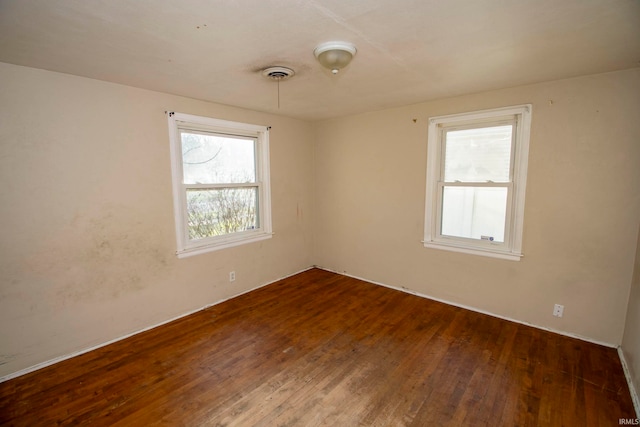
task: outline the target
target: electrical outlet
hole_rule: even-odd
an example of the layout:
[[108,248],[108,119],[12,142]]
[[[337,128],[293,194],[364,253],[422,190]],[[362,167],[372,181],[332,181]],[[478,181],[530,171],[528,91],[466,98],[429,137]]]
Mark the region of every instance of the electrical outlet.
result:
[[559,304],[555,304],[554,307],[553,312],[553,316],[559,317],[563,317],[564,306]]
[[229,281],[231,282],[235,281],[236,277],[236,275],[235,271],[231,271],[229,274]]

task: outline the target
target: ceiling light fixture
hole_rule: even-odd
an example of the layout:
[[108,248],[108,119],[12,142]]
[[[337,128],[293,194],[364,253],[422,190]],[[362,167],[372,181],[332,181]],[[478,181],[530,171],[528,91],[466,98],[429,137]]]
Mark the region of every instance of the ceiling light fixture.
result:
[[314,54],[320,64],[326,68],[330,69],[333,74],[337,74],[339,70],[347,66],[351,62],[357,51],[356,47],[352,43],[337,41],[333,41],[320,44],[314,50]]
[[277,66],[273,66],[262,70],[262,75],[266,78],[272,80],[277,81],[278,85],[278,110],[280,107],[280,89],[279,87],[280,81],[286,80],[290,78],[295,75],[295,71],[287,67]]

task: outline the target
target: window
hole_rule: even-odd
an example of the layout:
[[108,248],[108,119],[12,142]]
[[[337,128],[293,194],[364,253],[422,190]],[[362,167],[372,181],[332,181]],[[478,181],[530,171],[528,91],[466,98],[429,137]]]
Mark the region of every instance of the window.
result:
[[171,149],[174,205],[178,257],[188,256],[270,238],[272,234],[270,208],[268,127],[220,120],[178,113],[168,112]]
[[524,205],[531,112],[531,104],[505,108],[430,118],[428,136],[428,154],[424,246],[428,247],[516,260],[521,258]]

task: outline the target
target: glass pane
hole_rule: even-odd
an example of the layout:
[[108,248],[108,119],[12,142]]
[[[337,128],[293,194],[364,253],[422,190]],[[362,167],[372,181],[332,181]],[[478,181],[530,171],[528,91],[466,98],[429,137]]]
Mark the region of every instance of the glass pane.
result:
[[442,226],[441,231],[442,235],[467,238],[488,240],[503,243],[504,239],[508,189],[503,187],[494,188],[480,187],[444,187],[443,192],[442,215]]
[[208,184],[241,183],[256,182],[255,140],[251,138],[229,137],[212,134],[206,134],[194,132],[181,131],[182,154],[183,164],[183,183],[188,184]]
[[498,182],[508,182],[510,174],[511,144],[512,136],[512,125],[499,126],[451,131],[446,132],[445,147],[444,182],[485,182],[489,181]]
[[254,229],[259,227],[258,221],[257,186],[248,188],[230,188],[201,190],[193,189],[187,190],[188,235],[190,240],[222,235]]

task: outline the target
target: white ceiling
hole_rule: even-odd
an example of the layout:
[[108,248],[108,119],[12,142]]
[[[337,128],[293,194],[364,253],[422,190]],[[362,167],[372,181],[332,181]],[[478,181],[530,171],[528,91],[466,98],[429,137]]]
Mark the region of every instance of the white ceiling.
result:
[[[0,61],[67,73],[215,102],[311,120],[375,110],[475,92],[589,74],[640,67],[640,0],[0,0]],[[359,50],[352,64],[335,77],[317,63],[312,51],[318,43],[341,39],[355,44]],[[280,109],[278,105],[277,83],[263,78],[260,71],[269,66],[285,66],[296,70],[294,78],[280,83]]]

